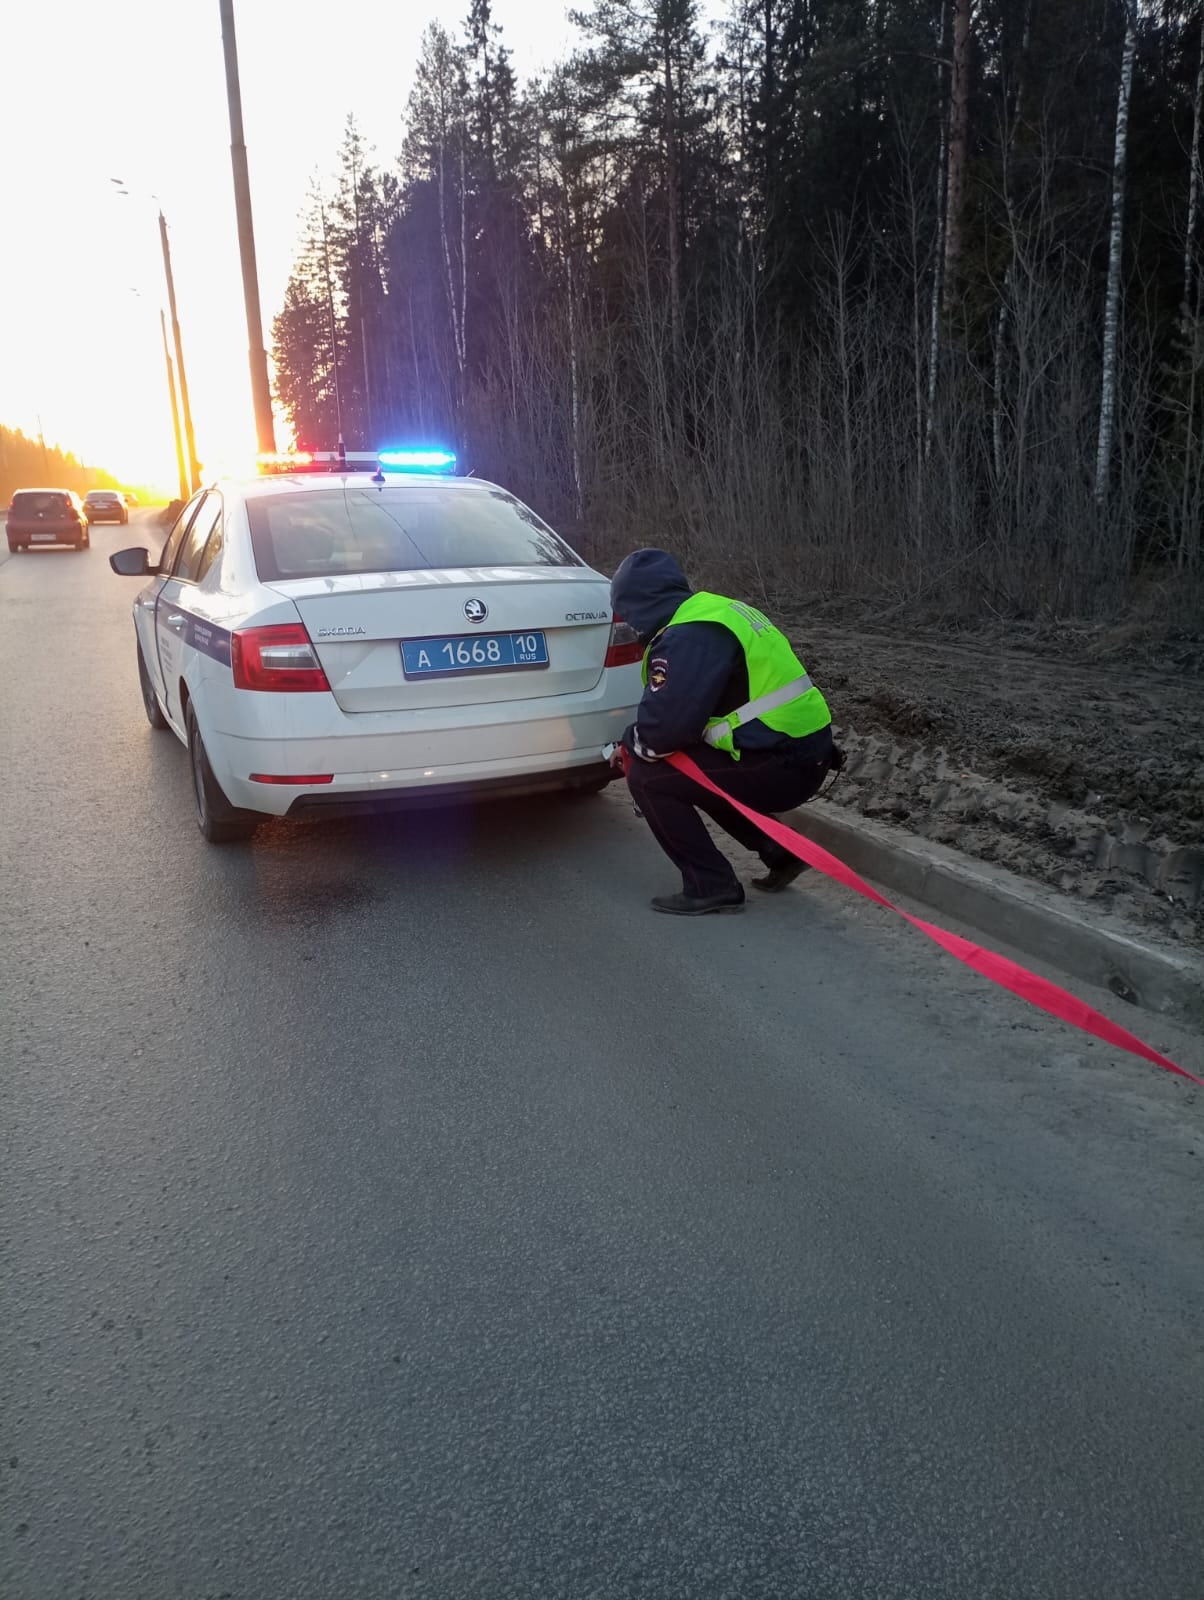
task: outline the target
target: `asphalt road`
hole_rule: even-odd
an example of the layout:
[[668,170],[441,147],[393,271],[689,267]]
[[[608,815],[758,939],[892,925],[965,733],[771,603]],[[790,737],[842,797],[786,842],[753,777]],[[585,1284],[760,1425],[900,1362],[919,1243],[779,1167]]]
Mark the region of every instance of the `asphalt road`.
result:
[[[141,530],[95,530],[92,553],[33,552],[0,565],[0,985],[0,1594],[7,1600],[340,1600],[367,1597],[704,1597],[1198,1600],[1204,1593],[1204,1277],[1200,1227],[1204,1094],[1087,1040],[967,974],[887,915],[817,881],[739,917],[677,923],[645,910],[672,875],[620,797],[316,826],[269,825],[250,848],[210,849],[194,830],[183,748],[145,725],[135,679],[130,584],[110,574],[104,555]],[[1120,1006],[1121,1018],[1200,1071],[1202,1042]]]

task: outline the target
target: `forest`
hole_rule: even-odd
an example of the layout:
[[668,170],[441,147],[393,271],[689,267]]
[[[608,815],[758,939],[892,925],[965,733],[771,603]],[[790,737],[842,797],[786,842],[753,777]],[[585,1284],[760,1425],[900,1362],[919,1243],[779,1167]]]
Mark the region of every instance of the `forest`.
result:
[[394,153],[367,149],[351,115],[327,184],[313,189],[273,342],[277,395],[302,449],[419,440],[453,444],[465,469],[508,486],[603,565],[643,542],[671,547],[702,577],[758,595],[941,620],[1175,619],[1188,626],[1204,616],[1204,353],[1200,231],[1204,7],[1105,0],[733,0],[725,17],[704,19],[696,0],[599,0],[574,15],[579,45],[553,72],[520,83],[488,0],[474,0],[459,35],[428,27]]
[[94,488],[120,488],[119,482],[106,472],[85,464],[76,455],[27,436],[21,431],[0,426],[0,504],[7,504],[15,490],[26,487],[57,487],[76,491],[81,495]]

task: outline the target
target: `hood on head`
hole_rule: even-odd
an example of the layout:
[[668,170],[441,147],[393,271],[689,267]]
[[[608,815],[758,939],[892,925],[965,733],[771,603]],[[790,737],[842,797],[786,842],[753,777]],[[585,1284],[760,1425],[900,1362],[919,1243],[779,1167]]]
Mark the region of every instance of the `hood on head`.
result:
[[614,612],[634,629],[643,641],[650,640],[667,624],[677,609],[694,592],[675,558],[660,549],[641,549],[626,557],[611,580],[611,596]]

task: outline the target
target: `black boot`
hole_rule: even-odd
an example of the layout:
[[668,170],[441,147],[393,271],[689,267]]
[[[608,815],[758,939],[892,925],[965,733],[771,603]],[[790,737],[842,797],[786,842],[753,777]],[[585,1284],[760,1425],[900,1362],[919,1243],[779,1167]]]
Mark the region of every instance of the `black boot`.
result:
[[788,857],[780,863],[770,866],[764,876],[752,879],[752,887],[766,893],[778,893],[786,888],[805,871],[809,869],[809,864],[794,857]]
[[652,898],[651,904],[654,910],[661,913],[680,916],[696,916],[714,913],[739,912],[744,908],[745,898],[743,888],[738,883],[721,894],[696,898],[682,893]]

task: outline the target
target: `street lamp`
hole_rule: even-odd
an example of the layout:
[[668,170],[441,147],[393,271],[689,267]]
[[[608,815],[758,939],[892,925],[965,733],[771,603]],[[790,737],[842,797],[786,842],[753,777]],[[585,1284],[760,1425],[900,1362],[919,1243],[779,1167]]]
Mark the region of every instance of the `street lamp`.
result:
[[[169,241],[165,217],[157,196],[150,195],[159,206],[158,222],[174,341],[180,402],[183,415],[184,437],[187,448],[188,473],[186,478],[183,468],[184,450],[179,436],[178,415],[175,402],[175,385],[172,381],[168,355],[169,382],[171,386],[173,419],[176,428],[177,458],[181,466],[181,487],[184,499],[200,488],[200,473],[184,362],[181,332],[178,318]],[[111,178],[110,182],[116,186],[119,196],[130,197],[130,191],[121,178]]]

